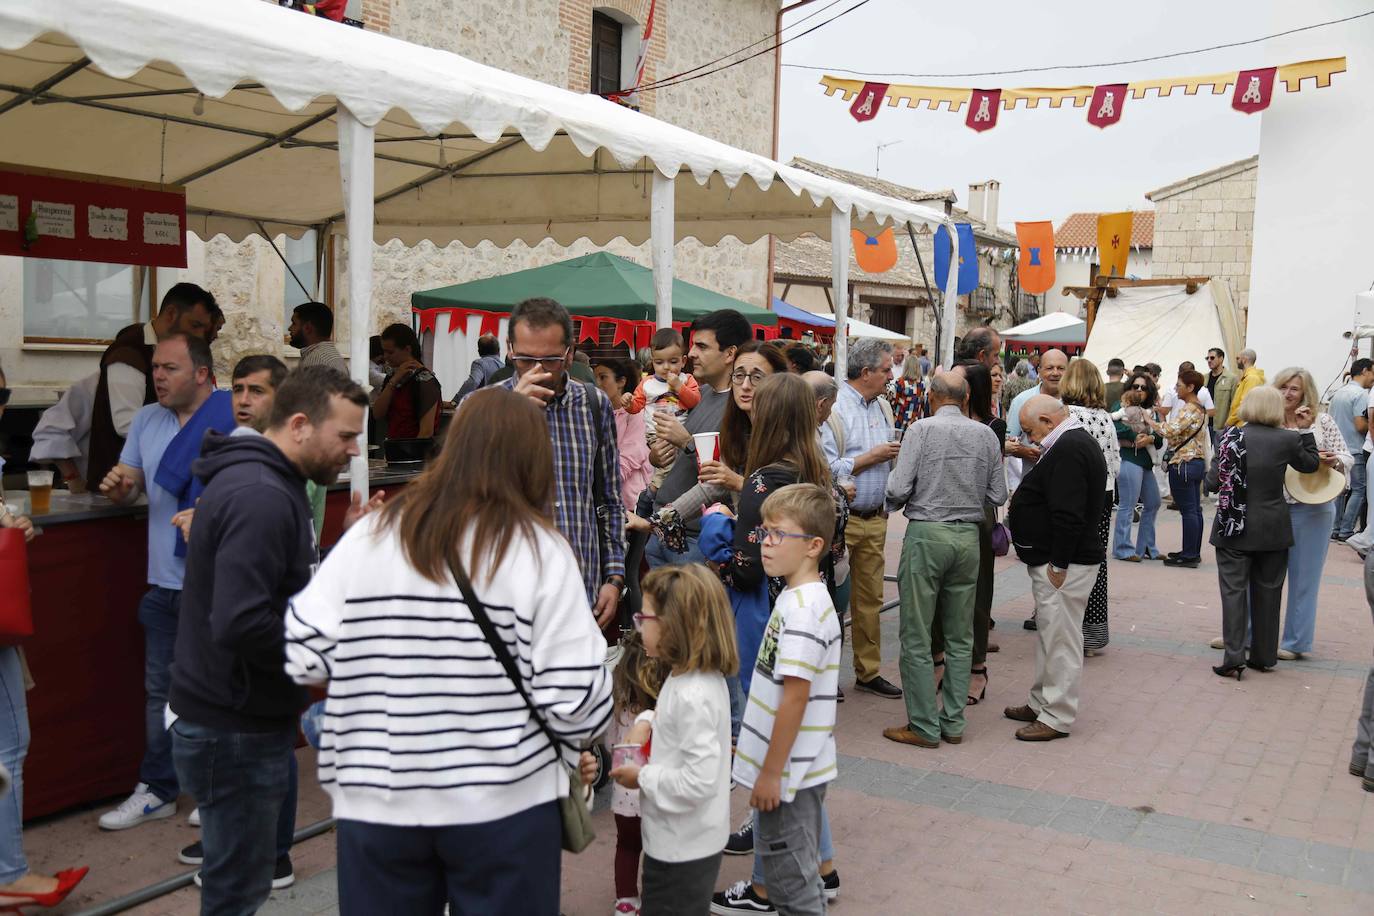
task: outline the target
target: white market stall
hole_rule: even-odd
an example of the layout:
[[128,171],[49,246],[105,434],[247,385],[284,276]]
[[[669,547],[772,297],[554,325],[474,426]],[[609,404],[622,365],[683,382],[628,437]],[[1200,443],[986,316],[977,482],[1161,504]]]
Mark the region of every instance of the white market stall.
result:
[[[652,241],[660,326],[671,316],[672,251],[675,240],[693,236],[708,244],[730,235],[748,243],[770,233],[786,240],[807,232],[832,240],[836,302],[845,302],[850,226],[875,234],[884,225],[951,225],[945,214],[775,163],[589,95],[580,95],[434,50],[260,3],[187,4],[161,0],[7,0],[0,8],[0,162],[186,188],[187,228],[206,239],[220,232],[231,237],[345,233],[351,239],[510,244],[514,241]],[[370,258],[347,259],[353,375],[365,381],[372,281]],[[360,458],[353,486],[367,488]],[[837,335],[837,360],[843,365],[845,335]],[[947,311],[957,301],[951,274]]]
[[1155,362],[1163,368],[1162,382],[1172,384],[1178,366],[1186,360],[1204,368],[1207,349],[1218,346],[1230,357],[1244,347],[1239,318],[1225,283],[1215,280],[1197,284],[1181,279],[1176,283],[1157,278],[1146,285],[1133,285],[1119,280],[1113,295],[1103,298],[1098,307],[1083,356],[1104,369],[1111,358],[1121,358],[1127,367]]

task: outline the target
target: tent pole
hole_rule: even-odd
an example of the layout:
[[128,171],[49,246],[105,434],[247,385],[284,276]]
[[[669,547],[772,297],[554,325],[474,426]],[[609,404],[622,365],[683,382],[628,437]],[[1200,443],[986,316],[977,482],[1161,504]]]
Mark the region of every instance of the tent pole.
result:
[[951,220],[947,225],[951,241],[951,256],[944,294],[941,343],[938,363],[947,370],[954,365],[954,344],[957,327],[957,314],[960,255],[959,247],[960,243],[957,228]]
[[[347,234],[350,244],[348,263],[348,279],[350,327],[350,371],[352,378],[367,391],[368,385],[370,305],[372,286],[372,251],[374,212],[374,129],[361,123],[345,107],[339,106],[337,118],[341,178]],[[358,442],[361,454],[350,461],[351,490],[365,501],[369,498],[367,425],[365,421]]]
[[675,212],[674,179],[663,175],[656,169],[652,172],[651,219],[652,263],[656,310],[656,327],[661,328],[671,328],[673,319],[672,304],[673,267],[675,232]]
[[847,322],[849,309],[848,280],[850,233],[850,216],[848,211],[833,207],[831,215],[832,269],[832,292],[835,316],[834,347],[835,378],[837,382],[847,379]]

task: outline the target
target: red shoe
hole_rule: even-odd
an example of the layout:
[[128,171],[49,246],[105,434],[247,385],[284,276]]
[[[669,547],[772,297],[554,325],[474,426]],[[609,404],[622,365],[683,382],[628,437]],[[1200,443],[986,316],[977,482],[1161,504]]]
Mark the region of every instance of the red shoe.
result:
[[61,871],[54,875],[59,884],[53,891],[43,894],[2,893],[0,896],[15,898],[18,902],[6,904],[0,907],[0,913],[20,913],[22,907],[33,906],[54,907],[61,903],[84,878],[89,871],[89,867],[83,867]]

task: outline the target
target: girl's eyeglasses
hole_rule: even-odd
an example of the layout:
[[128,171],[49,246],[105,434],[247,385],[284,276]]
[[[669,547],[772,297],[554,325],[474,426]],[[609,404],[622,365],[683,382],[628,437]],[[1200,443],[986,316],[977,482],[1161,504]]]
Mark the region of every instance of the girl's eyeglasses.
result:
[[776,546],[790,538],[808,540],[816,536],[810,534],[785,532],[779,529],[773,529],[762,527],[757,527],[751,530],[753,535],[760,543]]
[[659,616],[651,614],[637,613],[633,615],[633,619],[636,625],[640,625],[647,620],[657,620]]

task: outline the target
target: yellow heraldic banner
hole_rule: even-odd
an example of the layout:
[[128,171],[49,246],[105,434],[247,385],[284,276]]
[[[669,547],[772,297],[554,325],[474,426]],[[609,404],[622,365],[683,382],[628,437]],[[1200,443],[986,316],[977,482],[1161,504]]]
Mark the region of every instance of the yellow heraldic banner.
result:
[[1128,211],[1119,213],[1100,214],[1098,218],[1098,237],[1099,271],[1101,275],[1112,277],[1125,277],[1129,253],[1133,219],[1133,213]]

